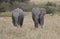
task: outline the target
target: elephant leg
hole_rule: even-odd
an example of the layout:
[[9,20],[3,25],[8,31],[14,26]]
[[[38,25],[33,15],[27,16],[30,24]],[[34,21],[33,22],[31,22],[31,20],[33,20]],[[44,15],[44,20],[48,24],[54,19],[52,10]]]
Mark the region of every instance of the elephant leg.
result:
[[40,18],[40,24],[43,29],[44,21],[44,17],[42,18]]
[[17,27],[18,21],[18,17],[15,17],[15,24]]
[[23,18],[21,18],[20,24],[21,28],[23,24]]
[[19,16],[18,21],[18,26],[19,24],[22,28],[24,18]]
[[18,25],[20,25],[20,17],[18,17]]
[[34,22],[35,26],[35,28],[38,28],[38,19],[35,18]]
[[12,15],[12,22],[14,26],[17,26],[15,22],[15,19]]
[[38,18],[38,22],[40,25],[40,18]]

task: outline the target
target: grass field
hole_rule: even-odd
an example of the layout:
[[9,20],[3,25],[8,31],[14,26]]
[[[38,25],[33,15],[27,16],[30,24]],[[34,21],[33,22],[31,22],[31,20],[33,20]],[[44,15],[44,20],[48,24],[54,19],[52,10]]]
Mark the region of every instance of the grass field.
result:
[[0,17],[0,39],[60,39],[60,16],[56,15],[52,16],[48,14],[46,15],[45,16],[45,20],[43,30],[40,26],[36,29],[35,30],[34,24],[31,17],[31,13],[29,13],[25,14],[25,16],[23,26],[22,28],[18,27],[14,27],[12,23],[11,17]]

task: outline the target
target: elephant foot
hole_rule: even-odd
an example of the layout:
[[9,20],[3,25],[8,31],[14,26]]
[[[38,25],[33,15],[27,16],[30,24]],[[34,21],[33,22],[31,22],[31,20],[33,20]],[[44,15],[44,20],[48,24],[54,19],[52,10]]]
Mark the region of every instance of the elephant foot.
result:
[[17,25],[13,25],[16,27],[17,27]]
[[19,26],[22,28],[22,25]]
[[35,26],[35,28],[38,28],[38,26]]
[[40,27],[43,28],[43,26]]

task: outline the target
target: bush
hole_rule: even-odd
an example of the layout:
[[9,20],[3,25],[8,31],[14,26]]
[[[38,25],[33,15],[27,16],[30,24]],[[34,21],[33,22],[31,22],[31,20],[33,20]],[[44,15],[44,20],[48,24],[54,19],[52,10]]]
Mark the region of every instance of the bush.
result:
[[47,14],[49,14],[54,12],[54,7],[48,7],[46,8]]
[[20,9],[21,8],[25,11],[31,11],[32,7],[32,5],[31,5],[28,3],[29,4],[25,3],[21,3],[20,5]]
[[[30,5],[26,5],[29,3],[29,0],[0,0],[0,12],[11,11],[15,8],[16,8],[16,6],[22,7],[23,9],[28,10],[29,6]],[[20,6],[22,2],[23,3],[25,3],[22,5],[26,7],[24,7]]]
[[4,12],[9,10],[9,3],[4,2],[0,4],[0,12]]
[[47,2],[46,6],[56,6],[56,4],[52,2]]
[[29,3],[23,3],[17,2],[13,2],[12,9],[12,10],[18,7],[24,10],[25,11],[31,11],[32,5]]
[[50,14],[54,12],[56,7],[56,4],[52,3],[53,2],[48,2],[46,5],[47,14]]

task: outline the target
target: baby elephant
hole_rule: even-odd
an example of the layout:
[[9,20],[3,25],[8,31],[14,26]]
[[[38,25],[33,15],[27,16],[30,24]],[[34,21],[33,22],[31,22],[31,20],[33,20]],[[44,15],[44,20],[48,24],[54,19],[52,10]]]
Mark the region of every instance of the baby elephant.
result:
[[24,14],[22,9],[17,8],[13,10],[12,13],[12,22],[14,26],[20,25],[22,28],[24,18]]
[[46,9],[45,8],[41,8],[35,7],[33,8],[32,9],[32,18],[34,22],[36,28],[38,28],[38,24],[40,24],[43,29],[44,20],[44,16],[46,13]]

